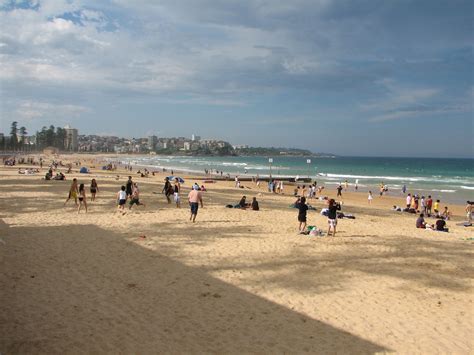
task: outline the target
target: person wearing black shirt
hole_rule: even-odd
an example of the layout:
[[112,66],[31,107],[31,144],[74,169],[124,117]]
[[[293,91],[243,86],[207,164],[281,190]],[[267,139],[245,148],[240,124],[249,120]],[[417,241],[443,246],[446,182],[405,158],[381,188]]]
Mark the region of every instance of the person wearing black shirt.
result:
[[251,204],[252,210],[257,211],[259,210],[259,205],[257,200],[256,197],[253,197],[252,203]]
[[174,194],[174,188],[172,192],[171,185],[171,184],[168,177],[166,177],[165,180],[165,184],[163,189],[162,192],[163,193],[165,194],[168,204],[172,203],[171,202],[170,196],[173,192]]
[[331,234],[331,228],[333,231],[333,236],[335,237],[336,232],[337,218],[337,204],[336,204],[334,199],[330,199],[329,201],[328,210],[328,236],[332,235]]
[[441,231],[448,232],[448,228],[446,228],[446,222],[442,219],[438,219],[435,226],[437,231]]
[[306,202],[306,198],[305,197],[301,197],[300,201],[296,205],[299,211],[298,215],[299,227],[299,231],[300,233],[305,231],[306,227],[307,217],[307,213],[308,207],[305,202]]
[[132,178],[130,175],[126,184],[126,193],[127,197],[130,197],[132,194],[132,189],[133,183]]
[[342,192],[343,188],[341,184],[339,184],[339,186],[337,188],[337,196],[341,196],[342,198]]

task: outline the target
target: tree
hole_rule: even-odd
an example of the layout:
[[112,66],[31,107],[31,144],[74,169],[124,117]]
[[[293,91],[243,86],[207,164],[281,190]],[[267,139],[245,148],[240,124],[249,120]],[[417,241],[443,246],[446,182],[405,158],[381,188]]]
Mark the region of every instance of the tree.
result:
[[27,134],[27,131],[25,127],[23,125],[21,128],[20,126],[19,133],[21,138],[20,141],[20,145],[23,147],[25,143]]
[[66,132],[66,130],[65,129],[60,127],[56,127],[55,139],[55,143],[54,146],[61,150],[65,148]]
[[54,146],[55,140],[55,128],[52,124],[46,131],[46,142],[45,142],[47,146]]
[[13,121],[11,125],[10,137],[11,137],[10,141],[10,145],[13,150],[17,147],[18,140],[17,135],[18,131],[17,126],[18,122],[17,121]]

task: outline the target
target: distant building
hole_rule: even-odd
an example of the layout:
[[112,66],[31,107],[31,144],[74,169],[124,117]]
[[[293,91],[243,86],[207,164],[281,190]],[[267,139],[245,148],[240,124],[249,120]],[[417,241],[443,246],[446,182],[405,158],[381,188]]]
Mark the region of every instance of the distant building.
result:
[[157,136],[153,135],[148,137],[148,149],[152,151],[154,151],[156,148],[158,140]]
[[201,139],[201,137],[196,135],[192,134],[191,140],[194,141],[200,141]]
[[63,127],[66,132],[65,146],[66,150],[71,151],[77,151],[78,149],[78,130],[67,125],[67,126]]
[[185,151],[187,151],[191,150],[191,146],[190,142],[184,142],[183,147]]

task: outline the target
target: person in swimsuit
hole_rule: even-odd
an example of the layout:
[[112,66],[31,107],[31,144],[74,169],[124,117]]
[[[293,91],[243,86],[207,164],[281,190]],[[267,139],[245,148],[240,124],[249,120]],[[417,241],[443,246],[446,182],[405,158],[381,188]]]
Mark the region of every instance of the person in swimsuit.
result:
[[130,199],[130,204],[129,208],[130,210],[135,203],[138,206],[144,206],[145,208],[145,204],[140,202],[139,197],[140,192],[137,183],[135,183],[133,184],[132,193]]
[[373,200],[372,191],[369,191],[368,194],[368,204],[371,204],[372,200]]
[[99,190],[98,185],[95,179],[92,179],[90,187],[91,199],[91,201],[95,201],[96,194],[98,191]]
[[78,199],[79,199],[78,213],[80,212],[82,205],[84,205],[86,213],[87,213],[87,206],[86,197],[85,188],[84,184],[81,183],[79,187],[79,195]]
[[76,207],[77,206],[78,206],[77,200],[78,190],[77,180],[75,177],[73,180],[70,188],[68,197],[64,204],[64,205],[72,198],[74,199]]

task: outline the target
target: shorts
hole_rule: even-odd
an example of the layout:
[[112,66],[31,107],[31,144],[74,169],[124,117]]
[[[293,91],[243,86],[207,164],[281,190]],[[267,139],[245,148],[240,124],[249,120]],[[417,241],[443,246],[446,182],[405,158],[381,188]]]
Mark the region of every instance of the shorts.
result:
[[125,205],[126,201],[126,199],[120,199],[118,205],[119,203],[119,206]]
[[130,206],[133,206],[135,204],[140,205],[139,200],[140,199],[131,199],[130,202]]
[[77,197],[77,193],[75,192],[70,192],[69,194],[69,198],[73,198],[76,199]]
[[91,188],[90,191],[91,194],[93,194],[97,192],[97,190],[93,188]]
[[307,221],[307,217],[304,215],[305,216],[301,215],[298,215],[298,221],[301,222],[302,222],[302,223]]
[[195,214],[197,215],[199,207],[199,203],[193,202],[191,202],[190,205],[191,210],[191,214]]
[[328,219],[328,223],[330,227],[336,227],[337,223],[337,219]]
[[174,200],[176,203],[180,202],[180,198],[179,193],[174,193]]

